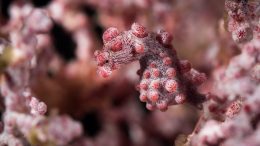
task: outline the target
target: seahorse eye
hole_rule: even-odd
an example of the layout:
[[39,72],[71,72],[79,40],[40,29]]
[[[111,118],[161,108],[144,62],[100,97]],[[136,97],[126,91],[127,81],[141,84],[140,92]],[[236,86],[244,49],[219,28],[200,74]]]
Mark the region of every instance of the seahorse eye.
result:
[[98,64],[99,65],[103,65],[109,62],[108,57],[109,59],[109,54],[110,53],[106,52],[95,51],[95,54],[96,60]]

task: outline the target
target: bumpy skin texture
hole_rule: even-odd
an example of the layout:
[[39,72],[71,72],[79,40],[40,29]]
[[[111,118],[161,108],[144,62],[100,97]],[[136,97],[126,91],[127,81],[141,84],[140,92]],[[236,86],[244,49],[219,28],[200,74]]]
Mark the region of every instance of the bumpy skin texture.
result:
[[196,86],[200,85],[206,78],[205,74],[203,74],[191,68],[191,64],[187,60],[180,61],[177,56],[176,51],[171,44],[172,36],[168,33],[162,30],[157,33],[148,33],[145,28],[139,24],[133,23],[130,31],[119,32],[115,27],[108,28],[103,35],[104,46],[102,51],[96,51],[95,54],[96,60],[98,64],[98,74],[103,77],[108,77],[112,72],[112,70],[118,69],[121,64],[126,64],[139,59],[141,69],[136,73],[142,77],[140,83],[137,87],[140,92],[140,100],[143,102],[147,102],[146,107],[150,110],[159,109],[162,111],[166,111],[169,105],[180,104],[184,103],[186,101],[196,104],[203,102],[204,96],[196,92]]

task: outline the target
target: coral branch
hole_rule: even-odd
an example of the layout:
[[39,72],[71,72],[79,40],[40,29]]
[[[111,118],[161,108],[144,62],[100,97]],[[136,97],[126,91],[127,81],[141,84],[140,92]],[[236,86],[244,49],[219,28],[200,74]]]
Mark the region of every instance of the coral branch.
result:
[[249,41],[253,38],[253,32],[255,23],[254,20],[256,16],[256,7],[248,4],[248,0],[226,0],[225,3],[226,8],[229,18],[228,26],[228,30],[232,33],[232,37],[235,42],[242,43]]

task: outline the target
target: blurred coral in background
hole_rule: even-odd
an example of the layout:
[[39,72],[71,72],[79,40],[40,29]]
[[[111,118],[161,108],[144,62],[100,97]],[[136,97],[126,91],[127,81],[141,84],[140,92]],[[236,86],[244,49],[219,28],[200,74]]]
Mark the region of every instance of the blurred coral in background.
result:
[[0,101],[0,146],[214,146],[260,146],[259,134],[260,102],[260,0],[254,0],[0,0]]

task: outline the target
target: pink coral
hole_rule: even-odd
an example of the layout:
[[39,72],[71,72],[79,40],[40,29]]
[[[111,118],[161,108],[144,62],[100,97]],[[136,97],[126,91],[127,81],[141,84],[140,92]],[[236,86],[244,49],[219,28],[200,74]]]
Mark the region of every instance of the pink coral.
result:
[[[26,1],[18,0],[10,1],[0,1],[0,73],[1,77],[0,114],[0,145],[21,146],[37,145],[42,146],[84,146],[95,145],[120,146],[124,145],[139,146],[153,146],[172,145],[175,138],[175,146],[210,146],[214,145],[229,146],[260,146],[259,135],[260,103],[259,99],[260,25],[260,5],[259,0],[131,0],[50,0],[43,1],[35,0]],[[102,50],[94,52],[95,60],[92,53],[98,48]],[[96,68],[99,75],[107,79],[96,76]],[[157,109],[166,112],[154,111],[147,111]],[[182,60],[178,58],[184,58],[189,60]],[[104,44],[102,48],[102,38]]]
[[253,22],[255,18],[256,17],[255,12],[256,7],[254,5],[250,5],[248,2],[248,0],[226,0],[225,3],[226,9],[228,13],[229,19],[230,19],[228,23],[228,28],[232,35],[233,40],[239,43],[250,41],[253,37],[254,22]]

